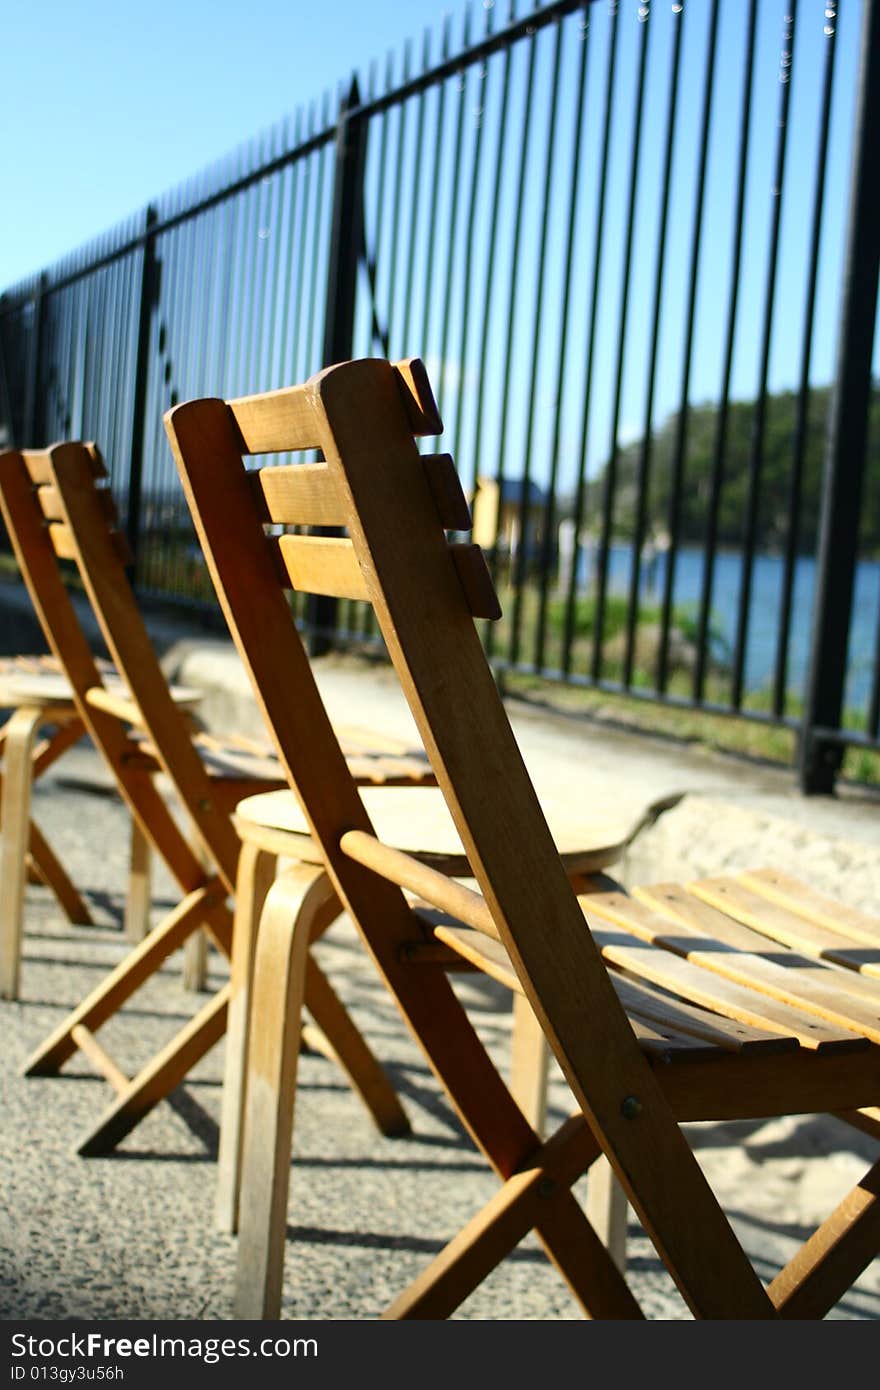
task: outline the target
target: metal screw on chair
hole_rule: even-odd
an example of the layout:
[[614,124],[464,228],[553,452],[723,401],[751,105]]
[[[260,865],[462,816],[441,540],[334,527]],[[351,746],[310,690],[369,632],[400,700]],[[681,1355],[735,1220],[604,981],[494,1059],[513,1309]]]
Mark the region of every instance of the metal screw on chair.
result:
[[643,1107],[641,1102],[636,1096],[628,1096],[624,1098],[621,1107],[621,1113],[624,1118],[628,1120],[632,1120],[636,1118],[641,1114]]

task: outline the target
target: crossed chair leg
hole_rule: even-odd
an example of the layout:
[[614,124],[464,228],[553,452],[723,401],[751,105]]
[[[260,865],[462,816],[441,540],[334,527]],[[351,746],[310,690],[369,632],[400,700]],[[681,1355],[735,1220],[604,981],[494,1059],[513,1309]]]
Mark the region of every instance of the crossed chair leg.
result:
[[[224,953],[231,955],[234,925],[221,880],[213,877],[185,897],[67,1017],[39,1047],[26,1064],[25,1075],[54,1075],[77,1049],[84,1052],[116,1092],[116,1098],[77,1149],[82,1156],[97,1156],[108,1152],[126,1136],[148,1112],[183,1080],[191,1068],[219,1041],[226,1029],[232,981],[222,986],[134,1078],[127,1077],[99,1043],[94,1033],[159,967],[166,958],[204,926]],[[392,1086],[317,965],[310,961],[307,1006],[315,1024],[308,1029],[306,1041],[339,1062],[384,1134],[391,1135],[408,1131],[409,1123]],[[319,935],[340,912],[335,898],[315,927]]]

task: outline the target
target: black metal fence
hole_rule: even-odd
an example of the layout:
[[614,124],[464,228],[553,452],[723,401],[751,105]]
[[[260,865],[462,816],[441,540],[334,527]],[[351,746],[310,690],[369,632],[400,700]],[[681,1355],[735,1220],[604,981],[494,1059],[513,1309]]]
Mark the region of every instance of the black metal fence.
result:
[[[784,725],[800,731],[802,786],[830,790],[845,746],[880,747],[880,385],[875,371],[880,184],[870,163],[880,145],[880,0],[564,1],[518,15],[485,5],[477,34],[469,11],[455,45],[450,20],[439,39],[363,75],[336,105],[310,109],[147,209],[145,215],[0,298],[0,421],[9,441],[38,444],[71,434],[99,440],[127,517],[140,591],[201,605],[212,597],[165,443],[161,413],[178,399],[270,389],[306,377],[326,362],[375,353],[425,358],[447,427],[437,446],[455,453],[503,601],[504,619],[484,635],[495,666]],[[300,614],[314,641],[372,640],[365,606],[320,604]]]

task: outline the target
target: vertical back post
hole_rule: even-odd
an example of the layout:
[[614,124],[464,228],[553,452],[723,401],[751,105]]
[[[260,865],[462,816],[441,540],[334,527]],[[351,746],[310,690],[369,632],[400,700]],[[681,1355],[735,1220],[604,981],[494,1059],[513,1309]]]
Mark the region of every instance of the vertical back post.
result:
[[842,726],[850,614],[852,606],[867,445],[867,431],[880,264],[880,184],[875,171],[880,134],[880,0],[863,0],[860,64],[838,352],[826,456],[817,571],[817,592],[799,757],[800,786],[804,793],[831,794],[842,759],[844,741],[827,736]]
[[[327,281],[322,366],[329,366],[352,358],[358,268],[363,244],[363,192],[368,124],[358,114],[361,102],[357,79],[353,76],[346,100],[341,107],[336,135],[334,189]],[[310,654],[316,656],[327,652],[332,644],[330,636],[336,624],[337,599],[314,595],[309,597],[306,612]],[[315,534],[333,534],[328,528],[315,528]]]

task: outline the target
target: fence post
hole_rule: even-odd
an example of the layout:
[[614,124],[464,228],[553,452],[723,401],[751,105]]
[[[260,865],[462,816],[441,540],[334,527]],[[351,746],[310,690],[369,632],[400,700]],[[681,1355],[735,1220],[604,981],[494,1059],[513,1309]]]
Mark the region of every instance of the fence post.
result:
[[[333,204],[328,261],[322,364],[328,366],[352,358],[358,268],[363,242],[363,189],[366,158],[367,122],[357,114],[361,104],[357,79],[353,76],[348,94],[340,109],[336,138]],[[314,595],[309,598],[306,613],[310,655],[319,656],[332,648],[332,633],[336,625],[337,601],[331,597]],[[333,534],[326,528],[316,528],[316,534]]]
[[132,558],[130,573],[134,582],[139,549],[141,524],[143,453],[145,425],[151,318],[153,310],[158,301],[160,267],[156,257],[155,237],[152,230],[158,219],[156,208],[150,204],[145,212],[137,344],[130,444],[126,532]]
[[44,272],[40,274],[33,300],[33,325],[27,360],[24,414],[24,439],[27,447],[37,447],[37,413],[42,344],[44,312],[44,299],[48,276]]
[[872,358],[880,265],[880,185],[875,164],[880,143],[880,0],[863,0],[859,80],[855,122],[844,274],[836,367],[825,463],[816,583],[816,599],[799,755],[799,780],[803,793],[831,794],[846,742],[836,735],[843,721],[848,640],[858,546],[861,501],[865,469]]

